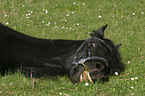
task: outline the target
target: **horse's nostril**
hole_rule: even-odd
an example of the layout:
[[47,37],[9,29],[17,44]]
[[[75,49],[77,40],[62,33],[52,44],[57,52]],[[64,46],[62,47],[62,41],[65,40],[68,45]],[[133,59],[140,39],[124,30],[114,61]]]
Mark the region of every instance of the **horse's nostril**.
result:
[[103,70],[104,69],[104,65],[100,63],[96,63],[96,68],[100,70]]
[[101,69],[101,65],[100,64],[96,64],[96,68],[99,69]]

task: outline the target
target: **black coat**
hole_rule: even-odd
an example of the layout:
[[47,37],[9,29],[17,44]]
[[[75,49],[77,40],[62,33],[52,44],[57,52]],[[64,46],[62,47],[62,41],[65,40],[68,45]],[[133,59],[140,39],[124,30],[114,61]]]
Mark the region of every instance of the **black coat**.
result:
[[[0,69],[3,76],[7,71],[9,71],[14,72],[19,69],[20,70],[25,74],[30,75],[32,70],[34,70],[33,75],[38,77],[41,76],[52,76],[68,74],[69,76],[73,69],[73,76],[71,76],[71,79],[73,83],[75,83],[79,82],[80,76],[84,69],[84,66],[79,66],[76,68],[74,68],[74,64],[73,63],[75,59],[74,58],[79,54],[78,58],[80,59],[83,58],[83,53],[84,55],[83,49],[82,52],[76,53],[77,49],[78,50],[85,40],[66,40],[56,39],[58,40],[52,39],[42,39],[29,36],[14,30],[0,23]],[[92,34],[92,39],[97,38],[95,37],[99,38],[97,42],[101,42],[104,41],[104,43],[95,43],[98,44],[95,50],[91,48],[89,49],[94,50],[92,53],[93,56],[97,56],[105,59],[107,62],[109,66],[106,68],[98,72],[102,72],[100,73],[105,75],[107,79],[109,74],[114,74],[115,71],[120,72],[124,69],[124,64],[122,64],[120,55],[118,51],[118,49],[113,43],[111,40],[103,38],[104,34],[104,31],[107,26],[107,25],[99,29]],[[88,67],[92,65],[88,63],[86,63],[86,64],[90,71],[94,69],[94,67]],[[94,72],[90,75],[93,77]],[[88,52],[85,48],[86,53]],[[95,74],[95,76],[99,76],[97,75]],[[96,69],[96,64],[95,67]]]

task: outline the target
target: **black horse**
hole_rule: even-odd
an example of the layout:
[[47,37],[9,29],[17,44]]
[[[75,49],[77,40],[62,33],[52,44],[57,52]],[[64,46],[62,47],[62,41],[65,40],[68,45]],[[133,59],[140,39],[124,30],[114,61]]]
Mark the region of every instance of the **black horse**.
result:
[[107,39],[104,38],[104,30],[106,29],[107,25],[106,25],[95,31],[91,35],[92,37],[85,40],[65,40],[57,39],[59,40],[51,39],[42,39],[29,36],[14,30],[0,23],[0,71],[3,76],[7,71],[14,72],[19,69],[20,70],[24,73],[28,75],[30,75],[32,69],[34,70],[33,75],[38,77],[41,76],[52,76],[68,74],[68,75],[73,83],[78,83],[82,78],[83,73],[86,71],[88,75],[89,80],[92,80],[93,82],[98,81],[107,81],[109,78],[109,74],[113,75],[116,72],[120,73],[121,72],[122,72],[124,68],[124,64],[121,62],[121,58],[117,48],[119,48],[121,44],[120,44],[116,46],[114,44],[111,40]]

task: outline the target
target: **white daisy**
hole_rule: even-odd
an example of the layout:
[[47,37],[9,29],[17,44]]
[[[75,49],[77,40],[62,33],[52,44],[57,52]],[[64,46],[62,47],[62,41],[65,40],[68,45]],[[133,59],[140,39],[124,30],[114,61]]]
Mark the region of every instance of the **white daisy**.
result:
[[48,13],[47,9],[45,12],[46,13]]
[[144,12],[141,12],[141,14],[144,14]]
[[138,77],[135,77],[135,79],[138,79]]
[[101,18],[103,16],[99,15],[98,18]]
[[6,25],[10,24],[8,23],[7,21]]
[[118,72],[115,72],[115,75],[118,75]]
[[69,14],[65,15],[68,16],[69,16]]
[[133,85],[132,87],[129,88],[134,89]]
[[89,84],[90,83],[85,83],[85,86],[88,86]]
[[74,1],[73,4],[76,4]]
[[131,80],[134,80],[134,78],[131,78]]

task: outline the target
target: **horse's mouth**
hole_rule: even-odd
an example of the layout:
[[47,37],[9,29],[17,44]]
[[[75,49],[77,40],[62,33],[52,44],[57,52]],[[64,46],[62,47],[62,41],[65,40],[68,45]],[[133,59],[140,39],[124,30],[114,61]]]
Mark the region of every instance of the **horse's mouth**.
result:
[[80,82],[85,82],[83,81],[87,82],[88,81],[93,82],[93,81],[88,71],[84,71],[80,76]]
[[104,82],[109,80],[109,76],[108,75],[100,74],[96,75],[92,75],[87,71],[85,69],[85,72],[84,70],[82,74],[81,72],[80,78],[80,82],[89,82],[93,83],[94,82],[95,84],[96,80],[98,82]]

